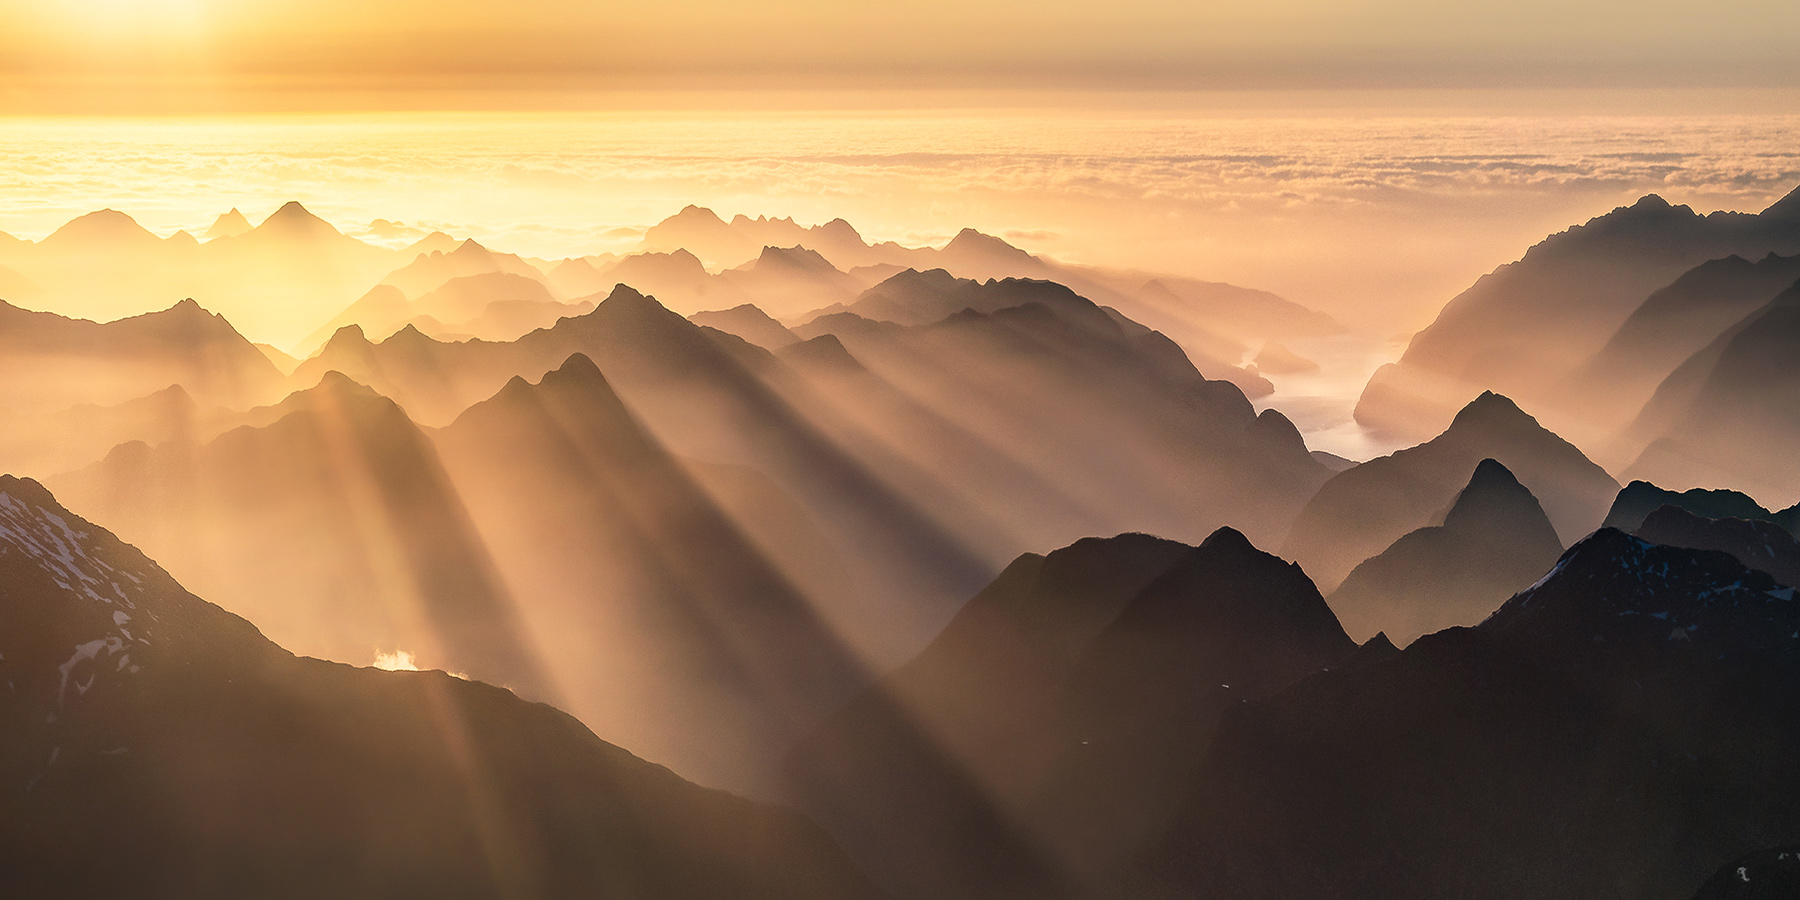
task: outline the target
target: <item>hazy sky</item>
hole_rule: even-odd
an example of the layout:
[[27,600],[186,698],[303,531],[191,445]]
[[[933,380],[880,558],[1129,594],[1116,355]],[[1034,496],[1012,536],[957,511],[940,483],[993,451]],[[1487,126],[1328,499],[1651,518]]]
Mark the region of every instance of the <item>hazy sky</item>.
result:
[[0,0],[0,97],[16,103],[35,92],[83,87],[458,87],[478,84],[536,88],[649,86],[1242,87],[1643,85],[1800,85],[1800,5],[1788,0],[1728,0],[1706,4],[1665,0],[1513,0],[1475,4],[1428,0],[1264,0],[1252,4],[1185,0],[918,0],[852,4],[837,0],[666,0],[654,3],[546,0]]

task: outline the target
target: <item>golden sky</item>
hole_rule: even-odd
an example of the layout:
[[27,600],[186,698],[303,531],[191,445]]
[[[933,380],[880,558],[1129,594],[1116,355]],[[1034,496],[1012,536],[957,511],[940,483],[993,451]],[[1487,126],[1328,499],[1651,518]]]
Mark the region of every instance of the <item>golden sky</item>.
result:
[[1627,85],[1791,86],[1800,82],[1800,5],[1787,0],[1730,0],[1708,4],[1662,0],[1515,0],[1475,4],[1420,0],[1267,0],[1253,4],[1173,0],[913,0],[880,4],[814,0],[672,0],[628,3],[563,0],[81,0],[0,0],[0,89],[15,105],[37,93],[163,86],[175,90],[464,88],[478,85],[536,89],[652,87],[1102,87],[1153,88]]

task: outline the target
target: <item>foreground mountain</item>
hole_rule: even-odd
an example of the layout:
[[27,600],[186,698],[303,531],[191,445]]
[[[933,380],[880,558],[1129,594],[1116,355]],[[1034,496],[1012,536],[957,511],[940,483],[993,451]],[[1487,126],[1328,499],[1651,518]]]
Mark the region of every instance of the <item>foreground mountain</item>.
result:
[[1617,482],[1573,445],[1549,431],[1507,398],[1486,392],[1459,412],[1446,432],[1423,444],[1358,465],[1334,476],[1302,510],[1283,546],[1282,554],[1297,561],[1325,590],[1335,589],[1356,565],[1380,552],[1408,532],[1431,525],[1449,508],[1468,476],[1483,459],[1492,458],[1509,470],[1541,503],[1562,542],[1571,543],[1596,528],[1619,489]]
[[[1531,248],[1519,261],[1498,268],[1448,303],[1431,326],[1416,334],[1399,363],[1379,369],[1365,390],[1355,413],[1362,424],[1409,435],[1429,434],[1450,417],[1452,411],[1483,390],[1503,391],[1547,412],[1559,412],[1564,398],[1557,389],[1563,378],[1600,350],[1652,293],[1703,262],[1732,255],[1757,260],[1772,252],[1791,255],[1800,250],[1800,191],[1757,214],[1718,212],[1702,215],[1653,195],[1550,237]],[[1584,428],[1589,424],[1576,414],[1556,419],[1559,427]],[[1605,427],[1575,435],[1582,441],[1605,435]]]
[[1693,488],[1682,492],[1666,490],[1646,481],[1634,480],[1619,492],[1604,521],[1604,526],[1628,532],[1636,531],[1648,515],[1664,506],[1672,506],[1709,518],[1734,518],[1775,522],[1792,533],[1795,529],[1796,520],[1800,515],[1800,505],[1776,513],[1766,509],[1746,494],[1734,490]]
[[973,600],[926,650],[832,719],[797,751],[792,770],[800,797],[867,868],[904,897],[1047,897],[1082,891],[1098,876],[1145,848],[1164,829],[1194,761],[1203,756],[1219,717],[1242,699],[1266,696],[1356,650],[1300,570],[1257,550],[1235,531],[1223,528],[1196,548],[1141,535],[1084,540],[1044,557],[1023,555]]
[[1725,552],[1748,567],[1767,573],[1784,585],[1800,585],[1800,540],[1783,528],[1768,521],[1733,518],[1707,518],[1676,506],[1664,506],[1651,513],[1636,530],[1635,536],[1656,544],[1693,549]]
[[1402,647],[1422,635],[1454,626],[1476,624],[1547,570],[1565,549],[1536,498],[1499,462],[1484,458],[1440,524],[1409,532],[1380,554],[1359,564],[1327,600],[1352,637],[1384,633]]
[[295,657],[263,637],[252,625],[190,594],[141,553],[71,513],[34,482],[0,477],[0,668],[12,689],[0,697],[6,744],[0,755],[0,889],[13,896],[223,898],[255,896],[509,898],[857,898],[877,895],[816,828],[792,813],[701,789],[602,741],[572,718],[494,687],[433,672],[383,672]]
[[1800,611],[1792,590],[1722,554],[1655,546],[1606,528],[1572,547],[1546,576],[1475,628],[1454,628],[1422,638],[1390,659],[1319,674],[1266,701],[1252,701],[1228,715],[1194,777],[1177,824],[1125,883],[1139,896],[1403,900],[1446,897],[1625,898],[1685,900],[1725,861],[1800,838]]
[[548,687],[522,634],[513,605],[430,441],[394,402],[332,372],[318,386],[242,416],[243,426],[204,440],[122,444],[98,464],[54,478],[53,487],[128,538],[167,560],[167,566],[239,614],[254,617],[281,642],[309,655],[364,664],[377,654],[406,650],[429,665],[461,671],[543,697]]
[[549,660],[567,709],[609,737],[704,784],[767,792],[777,757],[869,680],[808,598],[760,551],[688,471],[640,426],[591,359],[577,354],[534,384],[517,378],[434,435],[452,480],[467,503],[532,635]]

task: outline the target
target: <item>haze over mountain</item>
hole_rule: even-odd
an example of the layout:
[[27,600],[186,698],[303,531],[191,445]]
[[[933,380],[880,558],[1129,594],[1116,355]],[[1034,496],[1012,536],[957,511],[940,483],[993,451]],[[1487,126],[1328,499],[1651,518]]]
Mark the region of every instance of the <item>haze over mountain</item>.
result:
[[[929,326],[910,327],[874,322],[849,312],[821,316],[795,330],[801,337],[834,334],[861,365],[1051,486],[1085,515],[1069,527],[1035,514],[1022,516],[1026,546],[1063,543],[1088,534],[1138,526],[1170,537],[1198,541],[1218,525],[1231,524],[1258,539],[1273,541],[1328,472],[1310,456],[1293,425],[1273,409],[1258,415],[1234,384],[1207,380],[1171,340],[1050,283],[1009,280],[978,285],[902,275],[895,279],[960,284],[994,312],[963,311]],[[979,496],[1002,486],[921,462],[922,467],[953,484],[952,495]],[[997,514],[1022,509],[1015,500],[980,504]],[[855,392],[837,403],[849,416],[865,394]],[[910,445],[902,435],[888,442],[905,453]],[[1122,465],[1122,449],[1130,447],[1131,463]]]
[[568,709],[625,746],[709,784],[767,791],[777,756],[868,679],[807,596],[756,548],[680,464],[640,426],[590,359],[577,354],[533,385],[518,377],[435,435],[453,482],[466,501],[537,645],[557,664],[555,675]]
[[1351,637],[1369,638],[1379,633],[1403,647],[1420,636],[1454,626],[1478,624],[1515,593],[1531,584],[1553,564],[1564,548],[1537,499],[1498,461],[1483,459],[1440,523],[1407,533],[1381,553],[1358,564],[1327,600]]
[[602,741],[571,717],[497,688],[435,672],[380,672],[294,656],[262,636],[253,625],[194,596],[141,553],[67,510],[34,481],[0,477],[0,601],[7,627],[0,635],[0,666],[12,688],[0,701],[7,741],[0,759],[8,802],[0,805],[0,887],[23,896],[144,896],[221,897],[292,895],[376,898],[419,891],[456,898],[642,897],[879,897],[818,829],[795,814],[700,788]]
[[[1604,347],[1651,294],[1703,262],[1735,255],[1749,260],[1800,251],[1800,194],[1799,190],[1757,214],[1715,212],[1702,216],[1686,206],[1673,206],[1654,194],[1550,237],[1530,249],[1522,259],[1496,269],[1447,304],[1434,323],[1413,338],[1400,362],[1375,373],[1357,406],[1358,422],[1408,435],[1429,433],[1450,417],[1450,412],[1484,389],[1505,392],[1551,414],[1562,410],[1561,381]],[[1576,435],[1583,440],[1604,436],[1608,411],[1575,392],[1571,414],[1554,419],[1558,427],[1582,428],[1578,412],[1602,410],[1594,433]]]
[[1573,445],[1544,428],[1506,397],[1486,392],[1458,413],[1448,429],[1428,442],[1345,470],[1326,483],[1299,514],[1282,548],[1282,554],[1297,561],[1326,590],[1335,590],[1357,564],[1379,553],[1408,532],[1437,523],[1483,458],[1498,461],[1540,502],[1561,541],[1573,543],[1598,525],[1620,488],[1617,482]]
[[1707,347],[1694,355],[1664,381],[1627,433],[1633,446],[1649,443],[1625,474],[1677,487],[1729,485],[1771,502],[1786,502],[1800,493],[1800,477],[1780,454],[1769,454],[1768,448],[1786,446],[1800,434],[1800,381],[1793,372],[1792,361],[1800,350],[1800,283],[1796,283],[1725,331]]
[[[765,352],[733,338],[740,354],[731,354],[700,328],[623,285],[587,313],[507,343],[434,341],[410,327],[380,343],[370,343],[352,328],[341,331],[294,375],[302,381],[336,368],[394,398],[423,424],[445,424],[470,405],[495,394],[513,376],[538,377],[579,352],[598,364],[612,386],[658,441],[680,456],[755,468],[817,519],[835,554],[856,578],[854,589],[833,598],[832,620],[860,650],[879,657],[916,648],[947,619],[960,597],[991,575],[991,568],[884,482],[837,447],[745,366],[775,363]],[[749,531],[785,528],[778,522],[756,519],[739,523]],[[801,583],[829,577],[815,571],[789,574]]]
[[103,323],[26,310],[0,301],[0,410],[7,414],[52,413],[80,403],[115,405],[179,383],[201,403],[243,407],[277,397],[282,374],[220,315],[206,311],[190,298],[163,310]]
[[298,651],[328,659],[365,663],[384,653],[406,650],[430,666],[467,673],[547,699],[549,687],[521,627],[517,612],[429,440],[392,401],[333,372],[318,385],[247,417],[252,422],[200,443],[176,440],[152,448],[141,442],[122,444],[98,464],[52,479],[55,488],[138,544],[166,559],[170,568]]

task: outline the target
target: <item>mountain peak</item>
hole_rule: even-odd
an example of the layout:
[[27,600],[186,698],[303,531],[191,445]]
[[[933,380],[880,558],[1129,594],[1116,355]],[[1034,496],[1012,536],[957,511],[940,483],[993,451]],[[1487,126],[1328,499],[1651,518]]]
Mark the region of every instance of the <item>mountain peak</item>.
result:
[[109,208],[84,214],[68,222],[44,239],[40,246],[59,246],[73,244],[86,246],[96,243],[147,245],[162,240],[137,223],[129,214]]
[[759,256],[756,264],[760,266],[766,263],[771,263],[808,271],[836,271],[834,266],[819,253],[800,245],[787,248],[765,246]]
[[252,225],[238,208],[233,207],[229,212],[219,215],[203,237],[208,240],[223,237],[231,237],[252,230]]
[[1541,427],[1535,418],[1526,413],[1510,398],[1492,391],[1485,391],[1456,413],[1448,432],[1460,429],[1526,426]]
[[298,236],[336,236],[341,234],[335,227],[310,212],[298,200],[289,200],[252,231],[260,233],[269,233],[274,232]]

